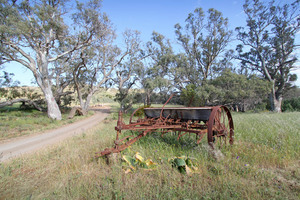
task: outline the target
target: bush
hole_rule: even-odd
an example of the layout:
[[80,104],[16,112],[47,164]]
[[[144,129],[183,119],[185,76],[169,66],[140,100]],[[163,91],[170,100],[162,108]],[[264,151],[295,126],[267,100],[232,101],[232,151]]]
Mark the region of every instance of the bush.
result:
[[283,112],[288,111],[300,111],[300,97],[296,98],[293,98],[288,100],[284,100],[282,106],[282,110]]

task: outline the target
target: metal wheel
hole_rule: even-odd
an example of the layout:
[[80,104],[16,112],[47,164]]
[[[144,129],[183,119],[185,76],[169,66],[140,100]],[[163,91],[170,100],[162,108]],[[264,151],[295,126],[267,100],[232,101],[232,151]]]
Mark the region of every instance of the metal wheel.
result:
[[208,142],[209,144],[213,149],[215,145],[216,146],[220,148],[224,145],[227,145],[228,143],[232,145],[234,140],[234,131],[233,120],[230,112],[228,108],[224,106],[217,106],[213,108],[209,118],[208,125]]

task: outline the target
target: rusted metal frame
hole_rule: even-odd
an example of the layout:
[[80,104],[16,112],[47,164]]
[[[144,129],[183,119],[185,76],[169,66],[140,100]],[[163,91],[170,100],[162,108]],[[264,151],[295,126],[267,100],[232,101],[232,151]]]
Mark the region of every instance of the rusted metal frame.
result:
[[174,92],[170,97],[165,103],[162,108],[160,115],[160,118],[164,117],[162,115],[164,108],[168,102],[172,99],[175,94]]
[[195,124],[191,124],[189,128],[194,129],[201,129],[199,130],[207,129],[207,125],[202,125],[204,124],[199,125]]
[[132,119],[137,111],[143,109],[143,107],[136,109],[132,114],[130,117],[129,123],[132,124]]
[[123,113],[120,110],[118,119],[117,123],[117,127],[116,125],[115,130],[119,131],[124,130],[132,130],[136,129],[137,126],[143,127],[147,126],[150,127],[152,126],[151,121],[152,123],[152,119],[150,119],[144,120],[140,122],[134,123],[125,124],[123,121],[122,116]]
[[[167,126],[148,127],[147,128],[143,127],[134,127],[127,129],[128,130],[143,130],[144,132],[140,134],[142,134],[146,131],[149,132],[149,131],[162,129],[163,134],[162,135],[166,133],[167,132],[174,132],[178,131],[181,132],[185,132],[182,134],[179,133],[178,139],[184,135],[188,133],[194,133],[201,136],[205,134],[206,132],[206,130],[199,130],[189,129],[178,127],[178,125],[173,126],[169,126],[165,125]],[[117,134],[117,139],[115,143],[117,145],[123,141],[130,137],[135,137],[133,136],[127,136],[124,138],[120,140],[118,140],[118,135],[120,134]],[[122,130],[127,130],[126,129],[124,126]],[[167,130],[166,132],[164,131]]]
[[202,130],[187,129],[183,128],[175,128],[172,130],[177,131],[186,132],[193,133],[197,134],[201,132]]
[[197,144],[201,143],[200,142],[203,138],[206,133],[206,131],[204,132],[202,132],[198,140],[197,139]]
[[213,137],[217,136],[217,137],[225,134],[223,134],[224,132],[224,127],[222,127],[222,123],[223,124],[221,121],[222,109],[221,107],[220,110],[219,108],[215,114],[214,121],[214,123],[213,132],[217,132],[217,135],[213,135]]
[[[175,130],[180,132],[179,133],[177,139],[178,140],[183,136],[189,133],[195,133],[198,137],[200,134],[200,138],[199,143],[200,141],[206,133],[206,130],[200,130],[196,131],[192,130],[188,129],[190,130],[182,129],[177,129]],[[181,135],[181,132],[185,132],[183,133]]]
[[148,130],[163,129],[170,129],[181,128],[181,126],[179,125],[156,125],[152,126],[146,127],[141,126],[139,127],[135,127],[131,129],[122,129],[125,130]]
[[142,127],[146,127],[142,129],[147,129],[147,127],[151,127],[153,125],[143,124],[136,124],[138,125],[132,124],[122,124],[120,125],[115,127],[116,130],[132,130],[130,129],[134,130],[135,128]]
[[220,106],[215,106],[217,107],[213,107],[211,113],[209,117],[208,123],[208,127],[207,136],[208,144],[213,148],[214,148],[213,141],[213,131],[214,121],[216,113],[220,108]]
[[[128,125],[124,124],[116,129],[121,130],[147,130],[164,129],[173,129],[179,131],[185,131],[193,133],[195,133],[199,132],[199,128],[198,130],[194,130],[198,128],[193,127],[189,127],[188,125],[187,129],[185,126],[184,129],[182,124],[167,125],[165,124],[160,124],[149,126],[140,126]],[[201,128],[200,130],[206,130]]]
[[[182,131],[177,131],[178,137],[177,138],[178,142],[182,136],[188,133],[184,132],[182,135]],[[176,135],[176,132],[175,133]]]
[[131,136],[127,136],[119,140],[117,139],[114,141],[115,145],[118,145],[125,140],[131,137],[134,137],[134,135],[129,135]]
[[[120,131],[123,130],[150,130],[161,129],[165,129],[177,131],[181,131],[193,133],[198,133],[200,128],[200,130],[205,130],[206,128],[206,126],[205,125],[201,125],[201,127],[194,126],[194,124],[181,123],[173,124],[167,125],[169,124],[161,123],[154,123],[154,125],[138,126],[135,125],[137,124],[129,124],[127,125],[123,123],[119,124],[119,126],[115,128]],[[146,125],[144,124],[139,124],[139,123],[136,125]],[[197,129],[199,130],[194,130]],[[183,127],[185,128],[182,128]]]
[[[223,136],[225,141],[225,145],[227,142],[226,137],[229,136],[229,142],[232,146],[234,138],[234,131],[233,120],[230,112],[228,108],[224,106],[220,107],[224,110],[223,114],[224,120],[223,125],[225,126],[222,128],[229,130],[229,134],[228,132],[227,135],[224,134],[220,136]],[[227,115],[228,121],[228,123],[225,123],[225,119]]]
[[162,138],[164,134],[171,132],[173,132],[173,130],[169,129],[162,129],[161,132],[162,133],[161,136]]
[[173,123],[182,123],[180,121],[182,120],[180,119],[178,119]]
[[139,135],[132,139],[128,141],[124,144],[120,145],[117,145],[113,148],[107,148],[103,151],[102,152],[98,152],[95,154],[99,154],[95,156],[98,157],[106,155],[113,153],[118,153],[124,150],[134,143],[142,137],[146,136],[146,134],[151,130],[145,130],[145,131],[139,134]]
[[[113,153],[118,153],[124,150],[134,143],[142,137],[146,136],[147,133],[155,129],[147,129],[134,138],[128,141],[124,144],[119,145],[121,144],[120,143],[129,138],[135,136],[127,136],[124,138],[120,140],[117,139],[115,142],[115,147],[113,148],[106,148],[104,151],[95,153],[99,155],[95,156],[98,157]],[[182,136],[189,132],[194,133],[198,134],[197,135],[201,134],[201,136],[205,134],[201,132],[203,131],[202,130],[198,131],[193,130],[189,130],[180,128],[174,129],[171,130],[174,131],[184,131],[187,133],[180,135]],[[118,135],[117,136],[118,138]]]
[[162,122],[165,124],[169,121],[171,122],[172,120],[173,119],[169,120],[168,121],[168,116],[169,118],[170,114],[164,119],[162,119]]
[[224,134],[224,129],[215,129],[217,130],[212,130],[218,133],[215,135],[213,135],[213,139],[214,137],[215,139],[215,143],[217,143],[216,141],[220,141],[221,145],[220,143],[220,146],[223,146],[223,140],[226,146],[227,142],[227,139],[226,141],[227,136],[228,135]]
[[226,116],[229,122],[229,120],[231,120],[227,115],[225,110],[224,107],[220,107],[217,111],[214,118],[214,124],[215,124],[213,128],[213,133],[218,133],[215,135],[213,135],[213,139],[214,137],[216,142],[216,140],[220,141],[219,145],[222,146],[224,142],[226,146],[227,142],[227,134],[228,136],[227,130],[230,130],[229,123],[226,123]]
[[227,107],[223,106],[224,109],[226,113],[229,120],[228,121],[230,129],[229,137],[230,137],[229,141],[230,145],[233,145],[234,139],[234,128],[233,119],[229,109]]
[[[208,121],[206,121],[206,124],[199,124],[199,121],[194,121],[188,120],[187,122],[183,122],[179,119],[168,119],[170,115],[168,115],[165,119],[162,115],[164,106],[158,118],[148,118],[140,119],[136,122],[132,124],[132,119],[134,115],[139,109],[135,110],[130,119],[130,124],[126,125],[122,119],[122,112],[119,112],[119,116],[116,129],[117,131],[117,137],[114,148],[106,149],[102,152],[100,152],[101,156],[122,151],[142,137],[146,135],[149,132],[155,130],[157,131],[162,130],[162,136],[168,132],[178,132],[178,139],[188,133],[196,133],[197,143],[201,141],[207,131],[208,137],[207,135],[209,144],[213,147],[212,143],[214,137],[218,137],[223,136],[226,143],[226,132],[224,135],[224,131],[230,129],[230,144],[234,143],[233,142],[233,138],[234,132],[233,122],[231,114],[227,107],[221,106],[216,106],[218,107],[213,107]],[[124,144],[120,145],[120,143],[129,138],[135,136],[127,136],[119,141],[119,135],[121,134],[121,130],[144,131],[134,138],[128,141]],[[225,124],[226,120],[226,114],[229,122]],[[213,132],[217,132],[217,135],[213,135]],[[165,106],[171,98],[163,105]],[[197,136],[200,136],[199,140]],[[184,132],[183,134],[180,132]]]

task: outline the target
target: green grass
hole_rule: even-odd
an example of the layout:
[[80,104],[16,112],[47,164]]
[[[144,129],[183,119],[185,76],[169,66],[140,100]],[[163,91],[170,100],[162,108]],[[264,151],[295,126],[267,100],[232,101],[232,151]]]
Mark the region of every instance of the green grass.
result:
[[[277,114],[272,113],[248,114],[233,113],[235,128],[235,141],[234,146],[220,149],[226,158],[220,161],[215,161],[208,153],[205,139],[199,145],[195,145],[195,135],[186,135],[178,142],[175,135],[168,133],[162,139],[158,133],[143,138],[122,153],[124,155],[134,155],[136,151],[141,153],[144,158],[150,158],[158,164],[157,169],[150,171],[140,169],[133,173],[125,174],[119,161],[107,166],[105,159],[93,159],[95,153],[107,147],[111,147],[115,138],[114,126],[116,125],[117,114],[113,113],[102,123],[93,129],[80,136],[74,137],[57,146],[40,151],[35,154],[26,156],[0,164],[0,199],[300,199],[300,151],[299,147],[300,135],[300,112]],[[195,158],[198,172],[190,176],[181,174],[162,158],[169,158],[184,155]]]
[[5,107],[0,109],[0,141],[1,141],[26,135],[30,135],[42,132],[46,130],[57,128],[63,125],[69,124],[84,118],[91,115],[92,113],[86,116],[77,116],[72,119],[67,119],[68,114],[69,110],[63,111],[62,116],[63,119],[60,121],[48,119],[47,113],[43,112],[33,109],[19,109],[19,105],[15,104],[14,106],[10,107]]

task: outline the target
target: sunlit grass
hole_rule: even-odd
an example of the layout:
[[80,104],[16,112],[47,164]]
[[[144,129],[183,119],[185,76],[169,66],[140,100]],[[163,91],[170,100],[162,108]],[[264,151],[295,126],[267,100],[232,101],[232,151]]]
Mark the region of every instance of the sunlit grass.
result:
[[[233,146],[221,149],[225,159],[218,161],[214,160],[209,154],[205,138],[199,145],[195,145],[195,136],[191,134],[183,137],[177,142],[177,136],[168,133],[162,139],[159,133],[153,134],[141,139],[121,154],[132,155],[139,151],[144,158],[150,158],[158,164],[157,168],[151,171],[140,169],[133,173],[125,174],[121,164],[118,160],[109,166],[104,158],[97,160],[93,158],[95,153],[113,145],[115,134],[114,128],[116,124],[117,114],[113,113],[99,125],[93,129],[80,136],[76,136],[54,147],[43,150],[35,154],[21,157],[12,161],[0,164],[0,199],[25,199],[29,198],[36,199],[299,199],[300,191],[300,153],[299,149],[300,133],[300,113],[290,113],[276,114],[272,113],[252,114],[233,113],[235,128],[235,142]],[[168,163],[164,158],[168,158],[183,155],[195,158],[198,172],[190,176],[181,174]]]
[[43,132],[43,131],[56,128],[82,119],[91,115],[93,113],[91,112],[86,116],[77,116],[72,119],[67,119],[68,115],[68,111],[62,112],[62,121],[53,120],[48,117],[46,112],[41,112],[37,110],[33,109],[19,109],[19,105],[16,104],[12,107],[6,107],[0,109],[0,141],[2,141],[13,138],[26,135],[30,135]]

